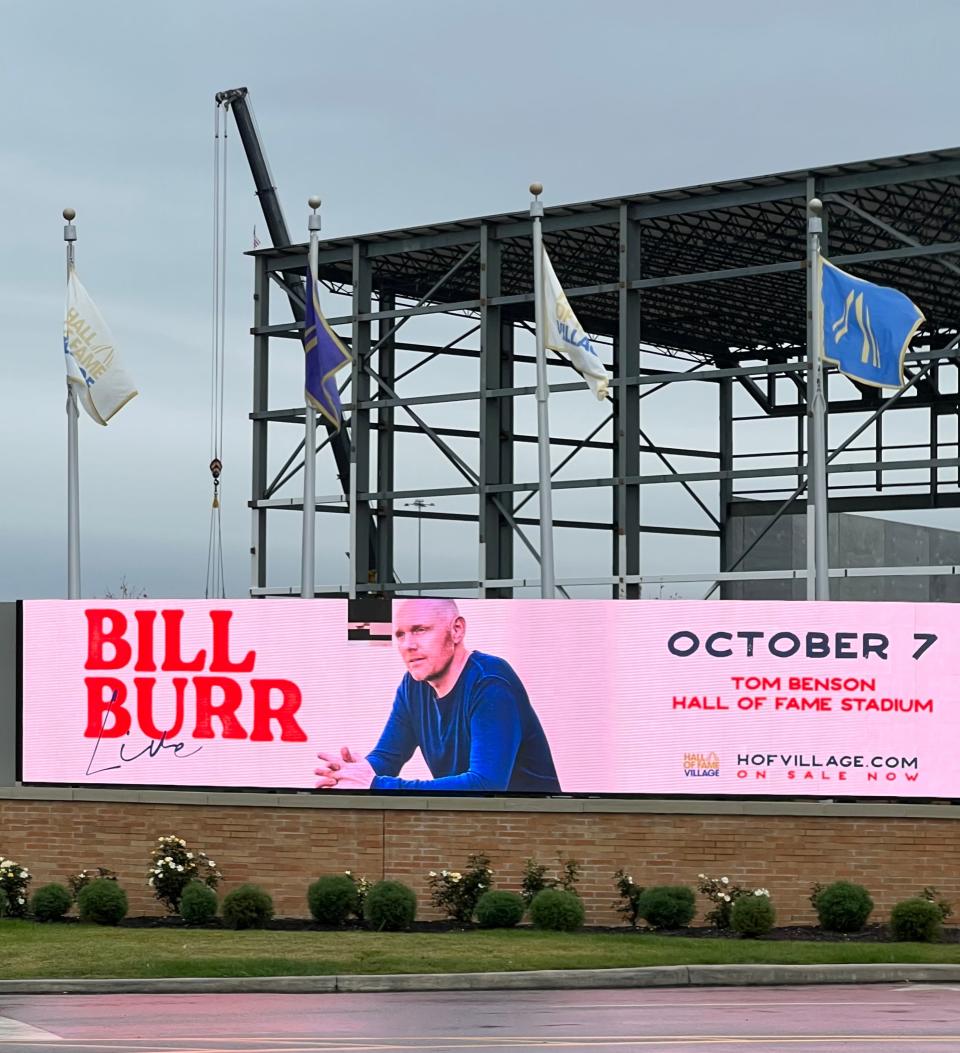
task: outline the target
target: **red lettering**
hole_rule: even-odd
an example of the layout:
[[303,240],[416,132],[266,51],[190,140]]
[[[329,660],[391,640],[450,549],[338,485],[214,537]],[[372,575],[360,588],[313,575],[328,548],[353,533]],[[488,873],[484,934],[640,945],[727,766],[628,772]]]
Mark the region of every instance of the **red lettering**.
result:
[[114,738],[124,736],[130,731],[131,719],[129,712],[124,708],[127,692],[126,686],[121,680],[110,677],[84,678],[87,690],[87,725],[83,736],[90,738]]
[[181,610],[165,610],[160,613],[164,623],[165,641],[164,661],[161,668],[165,671],[198,671],[204,668],[206,653],[201,649],[193,659],[186,661],[181,657],[181,626],[185,612]]
[[156,672],[156,667],[153,654],[153,629],[156,616],[156,611],[136,611],[134,615],[137,623],[138,632],[137,637],[137,661],[133,669],[139,672]]
[[137,701],[137,717],[140,728],[146,736],[158,740],[164,737],[170,739],[176,736],[182,728],[184,716],[184,690],[188,680],[184,678],[175,677],[172,681],[175,693],[175,716],[173,726],[165,730],[161,730],[156,727],[153,710],[153,690],[156,682],[154,678],[145,678],[139,677],[134,679]]
[[[280,741],[302,742],[307,741],[307,737],[293,716],[302,704],[302,697],[298,685],[289,680],[277,679],[251,680],[254,698],[254,721],[250,741],[274,741],[270,726],[271,720],[276,720],[280,726]],[[274,707],[270,705],[270,696],[272,691],[279,691],[282,697],[278,705]]]
[[228,611],[211,611],[210,616],[213,626],[213,636],[211,660],[209,672],[251,672],[254,668],[256,654],[254,650],[249,651],[243,659],[236,663],[232,663],[229,656],[229,624],[234,612]]
[[[130,661],[131,647],[123,637],[127,624],[125,616],[119,611],[107,609],[86,609],[85,614],[88,625],[88,653],[85,668],[110,670],[123,668]],[[109,658],[104,655],[105,644],[113,647],[113,656]],[[109,621],[109,630],[105,625]]]
[[[236,712],[242,701],[242,691],[239,683],[229,678],[215,677],[194,677],[194,684],[196,692],[197,713],[194,738],[215,738],[210,722],[215,717],[220,720],[223,728],[222,737],[226,739],[247,739],[247,732],[236,717]],[[214,689],[219,689],[223,695],[222,701],[214,701],[212,694]]]

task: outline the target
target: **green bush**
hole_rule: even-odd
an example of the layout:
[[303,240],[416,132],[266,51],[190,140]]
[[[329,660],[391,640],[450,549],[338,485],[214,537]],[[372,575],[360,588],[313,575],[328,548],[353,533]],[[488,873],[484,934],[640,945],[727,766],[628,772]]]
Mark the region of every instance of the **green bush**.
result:
[[932,942],[940,937],[942,913],[937,903],[917,896],[897,903],[891,911],[890,928],[893,939],[899,941]]
[[254,884],[244,884],[233,890],[224,897],[222,908],[223,924],[232,929],[247,929],[264,928],[273,916],[274,908],[272,898],[264,889]]
[[38,889],[31,898],[31,911],[38,921],[45,922],[60,919],[70,910],[73,900],[69,890],[63,884],[51,883]]
[[7,916],[9,912],[9,901],[6,893],[0,888],[0,918]]
[[384,880],[373,885],[364,900],[364,918],[373,929],[380,931],[400,931],[408,928],[415,918],[417,907],[417,899],[412,889],[398,881]]
[[655,886],[645,890],[637,899],[637,914],[644,918],[651,927],[658,929],[675,929],[687,926],[696,914],[695,898],[693,890],[685,886]]
[[218,904],[217,896],[213,889],[203,882],[195,879],[182,890],[179,906],[179,913],[186,923],[192,925],[201,925],[208,924],[216,917]]
[[765,895],[752,895],[739,898],[734,902],[731,913],[731,924],[733,929],[742,936],[750,938],[762,936],[770,932],[775,922],[775,912],[769,897]]
[[360,898],[356,884],[349,875],[330,875],[321,877],[310,885],[307,892],[307,902],[312,917],[320,924],[341,926],[353,915],[360,909]]
[[537,928],[558,931],[574,931],[582,926],[584,919],[584,905],[575,893],[558,889],[544,889],[535,895],[530,905],[530,916],[533,923]]
[[837,881],[819,890],[813,898],[821,926],[826,930],[841,933],[851,933],[861,931],[874,907],[872,899],[864,887],[847,881]]
[[507,928],[516,926],[522,918],[525,910],[524,898],[519,894],[507,891],[488,891],[481,896],[476,907],[476,916],[478,924],[481,928]]
[[105,925],[115,925],[126,916],[128,908],[126,892],[114,881],[107,879],[95,879],[82,888],[77,898],[79,914],[82,921]]

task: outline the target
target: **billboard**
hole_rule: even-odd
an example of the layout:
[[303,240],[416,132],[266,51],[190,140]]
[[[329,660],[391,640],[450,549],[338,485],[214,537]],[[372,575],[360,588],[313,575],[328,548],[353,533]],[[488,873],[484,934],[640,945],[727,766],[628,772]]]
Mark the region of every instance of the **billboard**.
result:
[[186,600],[24,601],[22,614],[21,779],[33,783],[403,793],[743,796],[960,797],[960,773],[954,753],[960,725],[960,668],[954,652],[960,609],[950,604],[484,600],[445,601],[422,598],[394,602],[391,624],[349,626],[347,600],[215,601]]

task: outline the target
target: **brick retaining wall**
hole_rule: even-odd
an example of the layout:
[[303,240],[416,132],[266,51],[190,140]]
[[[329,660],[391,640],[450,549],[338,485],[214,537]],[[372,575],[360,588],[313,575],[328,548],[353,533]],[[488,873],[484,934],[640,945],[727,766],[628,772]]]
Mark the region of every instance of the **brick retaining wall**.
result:
[[[207,804],[149,801],[0,798],[0,852],[31,868],[34,889],[85,867],[106,866],[117,871],[130,899],[131,915],[163,913],[145,885],[150,849],[160,835],[174,833],[207,852],[225,875],[224,891],[247,880],[262,884],[274,897],[278,915],[306,916],[305,888],[317,875],[349,870],[372,879],[395,878],[411,884],[420,898],[420,917],[434,917],[425,883],[429,869],[462,869],[470,852],[484,850],[491,858],[498,887],[518,889],[526,857],[553,865],[559,853],[583,861],[582,891],[591,924],[617,924],[612,874],[623,865],[639,884],[694,884],[700,871],[771,891],[781,925],[814,921],[807,897],[812,883],[846,878],[866,885],[876,901],[876,917],[885,917],[893,903],[932,884],[960,907],[960,830],[952,807],[917,809],[931,814],[911,815],[866,806],[860,814],[737,814],[704,814],[702,801],[685,813],[681,802],[671,802],[661,811],[647,801],[642,811],[588,811],[589,801],[567,811],[555,808],[489,807],[477,801],[452,807],[385,807],[367,799],[361,807]],[[817,813],[817,805],[792,810]]]

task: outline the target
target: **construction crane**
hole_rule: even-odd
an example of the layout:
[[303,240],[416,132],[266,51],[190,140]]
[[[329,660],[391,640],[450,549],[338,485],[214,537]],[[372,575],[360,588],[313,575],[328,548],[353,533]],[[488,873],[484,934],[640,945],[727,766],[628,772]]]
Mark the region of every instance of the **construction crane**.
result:
[[[242,87],[216,93],[216,103],[232,111],[251,172],[272,245],[276,248],[286,248],[293,244],[290,237],[250,103],[248,88]],[[330,434],[329,439],[344,496],[349,494],[350,480],[350,441],[346,421],[338,431],[324,420]],[[280,272],[280,281],[287,295],[294,318],[298,323],[303,323],[305,310],[305,285],[300,275],[293,272]],[[369,518],[368,534],[371,566],[376,566],[377,536],[375,519],[367,506],[357,512]],[[383,580],[393,580],[392,568],[379,568]]]

